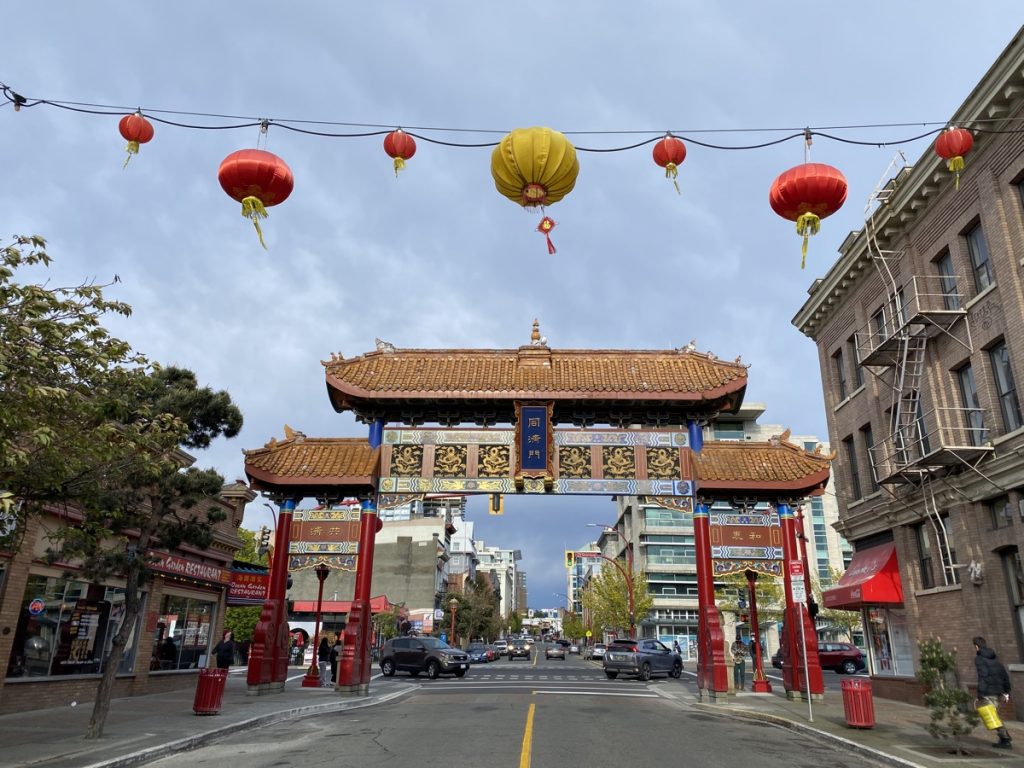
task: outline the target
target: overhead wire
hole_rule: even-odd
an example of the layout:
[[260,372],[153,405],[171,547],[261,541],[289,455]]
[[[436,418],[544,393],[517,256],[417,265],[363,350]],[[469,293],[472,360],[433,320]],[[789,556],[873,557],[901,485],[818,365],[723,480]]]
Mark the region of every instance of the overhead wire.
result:
[[[461,148],[484,148],[498,146],[498,141],[468,142],[445,140],[429,134],[507,134],[508,129],[472,128],[445,126],[399,126],[395,124],[286,118],[268,118],[242,115],[161,108],[148,108],[61,99],[27,98],[0,81],[1,106],[14,105],[15,110],[46,106],[83,114],[115,116],[138,112],[154,122],[169,126],[197,130],[229,130],[274,126],[294,133],[325,138],[363,138],[384,135],[399,127],[414,138],[436,145]],[[562,130],[566,136],[618,136],[647,135],[642,141],[611,147],[575,146],[576,151],[601,154],[633,150],[653,143],[668,135],[707,149],[727,151],[744,151],[760,149],[810,137],[825,139],[855,146],[888,147],[909,144],[938,134],[950,125],[950,121],[920,121],[846,124],[815,127],[777,127],[699,128],[680,130]],[[1024,118],[984,118],[963,122],[959,127],[969,127],[976,133],[1007,134],[1024,133],[1024,127],[1006,128],[1006,124],[1021,124]],[[749,144],[728,145],[699,140],[694,135],[745,133],[750,134],[782,132],[788,135],[767,141]],[[908,137],[871,140],[841,136],[827,131],[842,131],[901,128],[918,127],[928,129]],[[214,124],[181,121],[181,117],[233,122]],[[320,130],[305,126],[316,126],[359,130],[340,131]]]

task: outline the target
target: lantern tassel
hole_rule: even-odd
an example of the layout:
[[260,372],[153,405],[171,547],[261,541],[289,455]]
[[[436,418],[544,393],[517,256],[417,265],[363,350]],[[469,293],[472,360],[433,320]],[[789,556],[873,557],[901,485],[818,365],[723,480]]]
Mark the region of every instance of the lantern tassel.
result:
[[954,156],[948,160],[947,165],[950,172],[955,174],[955,190],[958,191],[960,178],[960,172],[964,169],[965,165],[964,158],[961,156]]
[[405,168],[405,159],[399,156],[394,158],[394,169],[396,177],[397,178],[400,171]]
[[796,221],[796,232],[803,237],[801,270],[805,268],[807,248],[809,236],[818,234],[820,227],[820,217],[813,213],[807,212],[800,215]]
[[127,156],[123,165],[123,169],[126,168],[133,155],[139,153],[140,143],[137,141],[128,141],[126,148]]
[[547,243],[548,253],[552,255],[556,253],[556,249],[550,237],[550,231],[556,226],[556,222],[547,216],[544,216],[537,227],[537,231],[545,235]]
[[671,179],[675,187],[677,194],[681,194],[679,186],[677,182],[678,166],[674,163],[671,162],[665,165],[666,177]]
[[258,198],[254,196],[248,196],[242,199],[242,215],[250,219],[253,223],[259,238],[260,244],[265,250],[267,249],[258,220],[267,218],[268,214],[263,202]]

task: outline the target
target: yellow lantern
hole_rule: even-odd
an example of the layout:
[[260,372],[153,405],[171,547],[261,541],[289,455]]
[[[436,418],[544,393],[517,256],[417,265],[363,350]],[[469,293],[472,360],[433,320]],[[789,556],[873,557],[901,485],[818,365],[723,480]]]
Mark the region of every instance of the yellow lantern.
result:
[[[562,133],[545,127],[534,127],[514,130],[503,138],[492,154],[491,171],[497,190],[503,195],[526,208],[542,207],[559,201],[574,188],[579,169],[575,148]],[[548,234],[556,223],[545,216],[547,226],[539,229],[547,238],[549,252],[554,253]]]

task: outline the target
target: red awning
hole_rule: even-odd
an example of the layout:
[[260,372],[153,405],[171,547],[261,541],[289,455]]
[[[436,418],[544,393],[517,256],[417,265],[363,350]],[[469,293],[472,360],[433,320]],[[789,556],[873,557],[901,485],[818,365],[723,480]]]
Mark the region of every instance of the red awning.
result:
[[835,588],[823,591],[822,595],[824,607],[832,609],[849,610],[859,610],[862,606],[872,604],[903,604],[903,597],[898,560],[894,544],[890,543],[855,552],[850,565]]
[[[351,609],[352,601],[345,601],[323,600],[321,606],[322,613],[348,613]],[[374,597],[370,601],[371,613],[376,614],[391,611],[394,607],[385,595]],[[300,600],[293,603],[293,613],[315,613],[317,609],[317,602]]]

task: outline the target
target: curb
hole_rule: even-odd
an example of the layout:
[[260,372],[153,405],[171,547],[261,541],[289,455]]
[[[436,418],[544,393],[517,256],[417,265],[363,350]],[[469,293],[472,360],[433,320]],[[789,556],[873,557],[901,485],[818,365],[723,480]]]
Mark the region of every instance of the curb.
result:
[[322,714],[364,708],[388,702],[415,691],[419,686],[409,685],[399,690],[377,697],[372,696],[360,701],[349,700],[296,707],[262,715],[226,725],[192,736],[141,750],[114,758],[88,764],[82,768],[125,768],[144,764],[176,753],[194,749],[234,733],[280,722],[302,716]]
[[725,705],[694,702],[693,706],[703,710],[765,723],[824,738],[851,751],[881,762],[901,768],[928,768],[918,763],[913,762],[848,739],[833,733],[815,728],[810,725],[791,720],[777,715],[732,707]]

